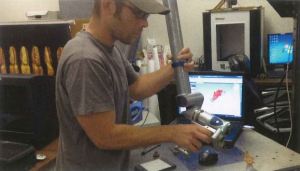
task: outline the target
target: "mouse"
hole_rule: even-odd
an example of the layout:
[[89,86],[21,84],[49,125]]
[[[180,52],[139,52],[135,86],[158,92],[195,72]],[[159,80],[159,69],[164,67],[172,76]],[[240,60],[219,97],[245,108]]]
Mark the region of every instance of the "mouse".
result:
[[199,155],[199,164],[206,166],[208,166],[216,164],[218,160],[218,153],[211,147],[210,147],[206,146],[208,147],[203,147],[200,152]]

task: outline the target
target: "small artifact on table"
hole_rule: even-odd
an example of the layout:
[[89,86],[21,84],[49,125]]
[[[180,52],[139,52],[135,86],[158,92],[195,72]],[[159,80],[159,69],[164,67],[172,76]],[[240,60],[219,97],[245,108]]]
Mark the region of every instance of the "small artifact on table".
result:
[[246,162],[247,166],[246,167],[246,171],[257,171],[253,166],[254,162],[254,158],[250,155],[248,151],[247,150],[244,156],[244,161]]

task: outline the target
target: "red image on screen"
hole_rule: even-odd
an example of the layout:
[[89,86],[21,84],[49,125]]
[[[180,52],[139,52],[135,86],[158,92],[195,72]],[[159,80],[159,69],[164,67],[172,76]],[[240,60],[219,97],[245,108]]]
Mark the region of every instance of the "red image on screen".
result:
[[212,103],[213,102],[215,101],[223,95],[224,91],[220,89],[219,89],[215,91],[214,91],[213,95],[211,99]]

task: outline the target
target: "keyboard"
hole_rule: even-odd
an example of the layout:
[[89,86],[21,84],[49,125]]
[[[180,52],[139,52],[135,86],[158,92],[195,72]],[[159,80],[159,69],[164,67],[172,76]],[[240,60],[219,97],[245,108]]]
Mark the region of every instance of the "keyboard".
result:
[[283,71],[268,71],[267,76],[270,78],[282,78],[285,74],[285,72]]

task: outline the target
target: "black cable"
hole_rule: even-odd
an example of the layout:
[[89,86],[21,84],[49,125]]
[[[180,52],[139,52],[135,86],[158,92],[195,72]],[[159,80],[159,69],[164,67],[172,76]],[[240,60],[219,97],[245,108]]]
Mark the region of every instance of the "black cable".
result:
[[279,92],[282,86],[282,84],[286,76],[286,72],[288,72],[287,69],[286,69],[284,73],[285,73],[282,77],[280,81],[277,89],[276,92],[274,100],[274,109],[275,121],[277,132],[277,134],[280,133],[278,121],[278,115],[276,110],[277,106],[277,101],[279,94]]
[[161,146],[161,144],[156,144],[158,145],[154,145],[149,147],[144,148],[142,152],[141,153],[142,157],[143,156],[157,148]]
[[[282,84],[288,73],[286,72],[290,72],[288,70],[289,67],[286,67],[284,74],[281,79],[278,86],[275,97],[274,102],[274,106],[275,122],[277,130],[277,134],[278,136],[280,132],[278,122],[278,115],[276,111],[277,105],[277,100],[279,93],[280,89],[282,86]],[[288,50],[291,50],[293,42],[291,42],[289,47],[290,49]],[[289,61],[290,56],[290,52],[288,56],[288,61]],[[287,61],[287,65],[289,65],[289,64]],[[286,81],[288,81],[287,79]],[[287,93],[289,93],[288,91]]]
[[147,112],[147,113],[144,121],[141,126],[142,128],[144,126],[148,118],[150,112],[149,111],[148,109]]

